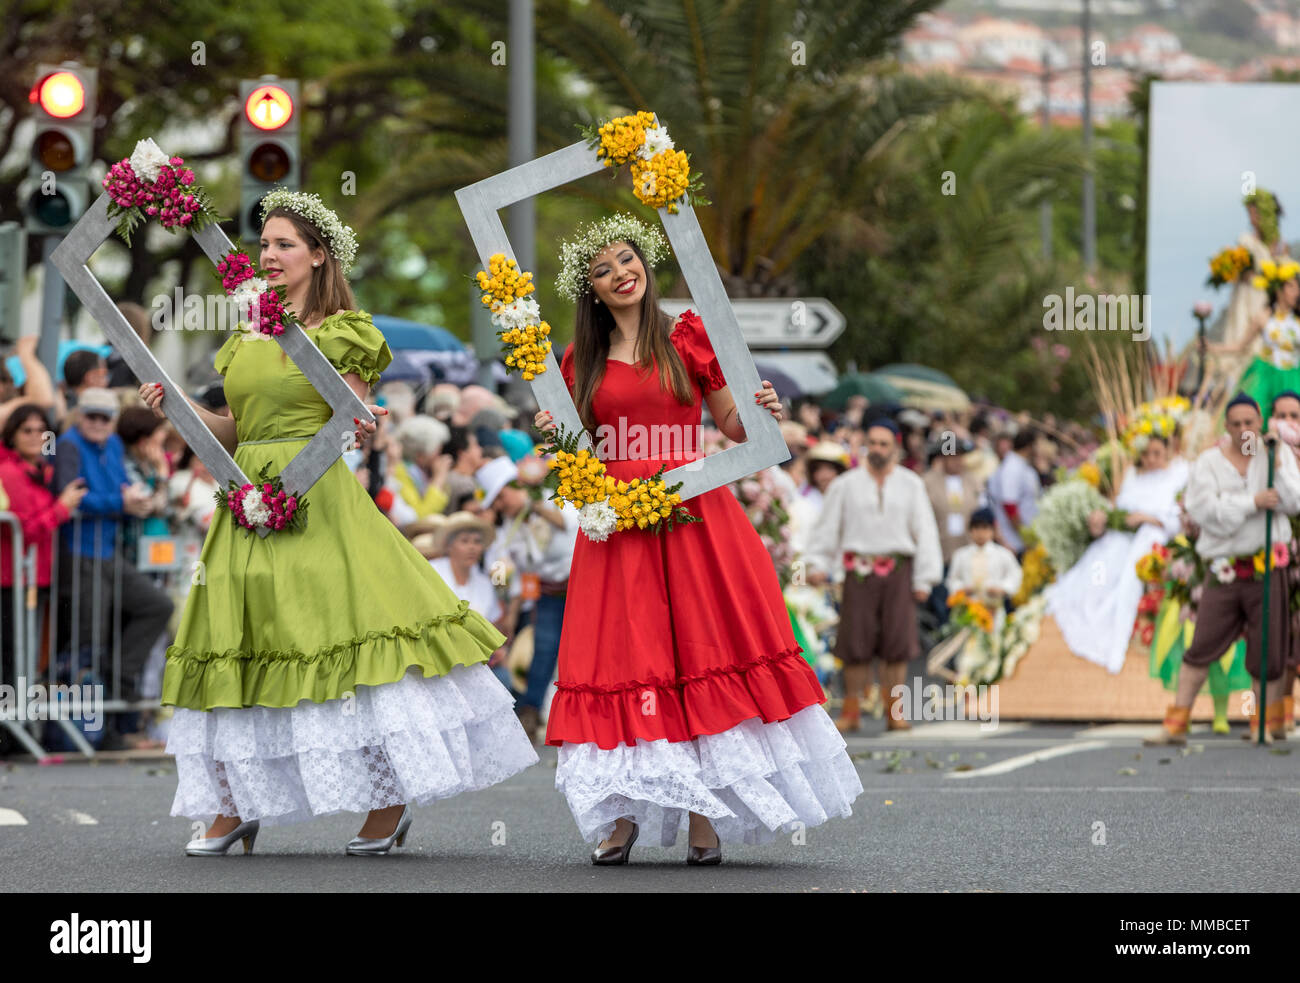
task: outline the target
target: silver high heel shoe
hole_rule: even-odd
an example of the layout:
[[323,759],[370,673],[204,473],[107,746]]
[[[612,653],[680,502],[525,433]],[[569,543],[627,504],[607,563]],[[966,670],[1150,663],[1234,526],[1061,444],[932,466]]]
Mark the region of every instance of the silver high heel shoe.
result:
[[245,854],[251,854],[260,826],[259,821],[255,820],[241,823],[229,833],[221,837],[201,838],[193,840],[187,844],[185,852],[187,856],[223,856],[236,841],[243,840]]
[[405,805],[393,834],[387,837],[374,839],[358,837],[354,837],[348,844],[346,848],[346,855],[368,856],[383,855],[389,853],[394,844],[399,847],[404,845],[405,839],[413,818],[409,809],[409,805]]

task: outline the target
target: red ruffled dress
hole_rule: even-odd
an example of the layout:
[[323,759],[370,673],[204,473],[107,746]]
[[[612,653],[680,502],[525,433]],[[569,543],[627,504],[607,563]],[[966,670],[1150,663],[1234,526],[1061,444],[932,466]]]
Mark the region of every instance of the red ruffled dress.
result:
[[[613,533],[601,543],[579,533],[573,558],[558,660],[557,688],[548,718],[547,744],[559,747],[556,785],[565,795],[584,838],[595,841],[609,836],[616,818],[627,817],[668,847],[692,811],[710,817],[721,840],[752,843],[773,839],[779,831],[816,825],[835,815],[847,817],[862,786],[839,733],[822,707],[823,691],[796,643],[772,561],[734,494],[720,487],[682,503],[702,520],[657,535],[636,529]],[[606,426],[612,429],[605,471],[620,480],[651,476],[665,462],[670,469],[700,458],[697,438],[703,396],[727,385],[699,317],[687,310],[670,337],[695,385],[695,400],[684,406],[659,386],[657,371],[610,359],[593,403],[599,449]],[[650,434],[686,433],[685,447],[669,445],[674,457],[647,455]],[[571,391],[574,387],[572,347],[562,359],[561,371]],[[621,452],[613,449],[620,430],[629,436]]]

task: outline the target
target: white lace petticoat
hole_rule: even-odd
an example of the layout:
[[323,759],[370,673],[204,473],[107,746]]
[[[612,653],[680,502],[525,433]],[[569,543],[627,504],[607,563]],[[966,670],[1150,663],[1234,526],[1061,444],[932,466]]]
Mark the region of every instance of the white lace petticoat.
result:
[[559,747],[556,786],[564,794],[584,839],[595,842],[608,837],[621,816],[638,824],[640,842],[673,846],[691,811],[709,817],[720,841],[753,844],[773,841],[779,833],[818,825],[833,817],[850,817],[852,801],[864,790],[843,739],[824,709],[814,704],[783,722],[764,723],[755,717],[721,733],[679,742],[638,740],[633,748],[623,743],[610,750],[593,744],[564,743]]
[[358,686],[354,698],[316,703],[305,701],[291,708],[218,708],[208,712],[176,708],[165,750],[176,758],[178,785],[170,815],[206,819],[218,814],[279,825],[344,811],[362,812],[404,803],[421,804],[499,783],[539,760],[514,712],[512,696],[484,663],[453,668],[446,676],[426,678],[415,666],[396,682],[378,686]]

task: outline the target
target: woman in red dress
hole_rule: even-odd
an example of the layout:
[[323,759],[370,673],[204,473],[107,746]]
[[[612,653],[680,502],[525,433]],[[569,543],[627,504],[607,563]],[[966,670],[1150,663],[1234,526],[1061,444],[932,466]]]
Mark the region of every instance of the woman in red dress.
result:
[[[823,691],[796,644],[772,561],[740,505],[725,487],[683,502],[701,520],[658,533],[630,528],[597,543],[580,533],[575,547],[546,743],[559,748],[556,785],[565,795],[584,839],[602,841],[591,857],[596,864],[624,863],[642,828],[669,847],[689,818],[688,864],[721,862],[720,840],[755,843],[774,839],[779,831],[817,825],[836,815],[847,817],[862,786],[839,733],[822,707]],[[744,429],[700,319],[688,310],[675,323],[659,309],[651,268],[664,246],[661,234],[626,215],[596,225],[566,249],[561,288],[578,295],[575,337],[560,367],[608,475],[624,481],[697,460],[702,401],[727,437],[743,442]],[[753,398],[780,419],[778,394],[766,383]],[[685,440],[664,448],[663,434],[686,434]],[[554,426],[544,410],[535,421],[545,431]]]

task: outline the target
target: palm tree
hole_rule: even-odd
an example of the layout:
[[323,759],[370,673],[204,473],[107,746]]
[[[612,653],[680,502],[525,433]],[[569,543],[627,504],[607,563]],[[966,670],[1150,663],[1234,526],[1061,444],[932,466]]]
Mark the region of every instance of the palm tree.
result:
[[[900,31],[939,0],[882,0],[866,4],[836,0],[539,0],[537,5],[539,153],[575,142],[580,124],[640,109],[654,109],[701,173],[713,205],[696,212],[732,295],[785,295],[795,291],[794,261],[848,213],[864,238],[879,237],[879,183],[890,148],[911,125],[972,94],[969,86],[953,79],[922,77],[903,71],[887,56]],[[398,168],[361,201],[362,221],[449,191],[505,168],[506,71],[487,58],[492,39],[505,34],[503,22],[484,19],[480,3],[451,0],[413,29],[435,39],[436,55],[415,43],[371,64],[350,65],[330,80],[330,85],[373,91],[372,105],[390,105]],[[627,197],[611,191],[600,204],[627,207]]]

